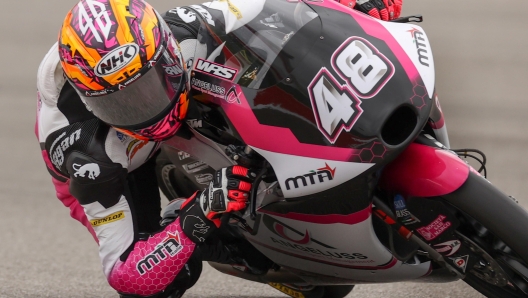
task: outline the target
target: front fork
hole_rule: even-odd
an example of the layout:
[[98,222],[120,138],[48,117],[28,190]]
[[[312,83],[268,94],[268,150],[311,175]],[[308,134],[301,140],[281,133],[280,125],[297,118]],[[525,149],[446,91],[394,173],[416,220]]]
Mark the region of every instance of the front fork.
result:
[[[383,169],[379,181],[379,187],[388,198],[386,203],[375,195],[374,200],[375,209],[374,214],[393,227],[402,237],[419,245],[422,250],[426,252],[428,257],[436,262],[461,278],[465,276],[468,259],[466,249],[462,248],[461,243],[456,234],[456,229],[459,224],[454,214],[441,201],[433,199],[453,192],[460,188],[467,180],[470,172],[470,167],[454,153],[448,150],[441,144],[435,145],[435,140],[425,135],[419,137],[416,141],[424,144],[413,143],[392,162]],[[432,142],[432,146],[425,145],[428,140]],[[405,201],[410,202],[408,211]],[[394,205],[395,214],[394,214],[390,205]]]

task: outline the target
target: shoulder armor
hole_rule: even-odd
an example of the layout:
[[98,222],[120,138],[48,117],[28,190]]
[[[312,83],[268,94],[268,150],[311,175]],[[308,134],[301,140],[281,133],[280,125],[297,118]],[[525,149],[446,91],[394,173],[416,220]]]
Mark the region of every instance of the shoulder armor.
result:
[[107,209],[118,203],[125,190],[127,171],[119,164],[100,161],[83,153],[78,152],[74,152],[69,155],[66,163],[66,167],[71,176],[70,185],[70,192],[79,202],[82,205],[98,202]]

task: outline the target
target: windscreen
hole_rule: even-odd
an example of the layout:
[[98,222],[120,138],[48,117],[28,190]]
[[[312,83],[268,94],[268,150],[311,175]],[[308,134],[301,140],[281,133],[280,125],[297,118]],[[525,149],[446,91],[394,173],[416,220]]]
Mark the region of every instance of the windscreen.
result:
[[[291,0],[268,0],[236,1],[218,0],[205,5],[214,19],[200,30],[201,44],[207,46],[209,52],[214,49],[204,62],[197,61],[194,69],[201,70],[205,67],[204,63],[214,62],[233,70],[233,76],[232,80],[242,86],[255,89],[262,89],[276,84],[286,78],[303,59],[310,50],[315,42],[320,39],[321,23],[318,14],[303,2]],[[240,7],[234,6],[239,3]]]

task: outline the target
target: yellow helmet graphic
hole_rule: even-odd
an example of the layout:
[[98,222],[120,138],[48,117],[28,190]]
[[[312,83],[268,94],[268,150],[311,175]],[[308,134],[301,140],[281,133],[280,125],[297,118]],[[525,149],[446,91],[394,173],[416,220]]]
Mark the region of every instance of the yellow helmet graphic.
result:
[[181,120],[186,111],[186,74],[185,67],[179,46],[166,24],[153,7],[141,0],[82,0],[66,15],[59,37],[59,52],[63,69],[70,82],[92,113],[105,122],[135,136],[140,136],[152,140],[161,140],[172,136],[180,125]]

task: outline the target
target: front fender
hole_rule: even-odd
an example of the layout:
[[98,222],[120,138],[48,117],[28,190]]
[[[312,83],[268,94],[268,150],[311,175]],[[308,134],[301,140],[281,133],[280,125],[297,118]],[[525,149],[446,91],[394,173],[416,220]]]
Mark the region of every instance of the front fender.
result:
[[445,195],[453,192],[462,186],[469,176],[470,167],[457,156],[450,152],[445,150],[415,143],[412,143],[409,147],[404,150],[396,159],[385,167],[380,178],[380,186],[386,190],[396,192],[405,196],[430,197]]

